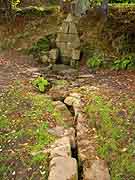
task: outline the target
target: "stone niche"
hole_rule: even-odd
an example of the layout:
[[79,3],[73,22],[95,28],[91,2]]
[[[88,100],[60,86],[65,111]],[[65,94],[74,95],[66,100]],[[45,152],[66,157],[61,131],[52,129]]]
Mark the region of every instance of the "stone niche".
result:
[[74,21],[74,18],[70,13],[64,21],[57,34],[56,42],[56,46],[58,47],[60,51],[60,55],[61,63],[66,64],[64,65],[69,65],[73,67],[77,67],[79,63],[80,57],[80,41],[77,30],[76,25]]

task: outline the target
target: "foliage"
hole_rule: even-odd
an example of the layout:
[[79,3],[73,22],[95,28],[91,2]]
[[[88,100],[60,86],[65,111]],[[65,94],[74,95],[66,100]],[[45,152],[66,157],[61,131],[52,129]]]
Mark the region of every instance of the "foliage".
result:
[[11,2],[12,7],[15,8],[16,8],[18,4],[19,4],[21,0],[10,0]]
[[55,137],[48,133],[47,128],[48,130],[48,124],[46,123],[42,123],[39,127],[34,134],[35,134],[36,142],[37,143],[33,146],[32,147],[32,151],[36,151],[36,152],[40,150],[44,147],[46,146],[44,145],[47,145],[51,143],[55,140]]
[[126,57],[122,57],[122,58],[115,61],[114,62],[112,66],[113,69],[116,70],[124,70],[130,68],[135,67],[135,57],[131,56],[124,56]]
[[135,0],[110,0],[109,3],[128,3],[126,4],[131,3],[135,3]]
[[[34,178],[37,177],[37,179],[47,179],[48,171],[48,158],[44,157],[42,154],[38,154],[37,151],[43,150],[44,147],[51,143],[55,140],[55,136],[48,133],[48,119],[53,117],[51,112],[54,112],[54,107],[53,109],[52,101],[47,97],[45,95],[39,94],[38,95],[30,93],[24,88],[20,82],[16,82],[16,84],[8,90],[0,94],[0,131],[1,129],[0,138],[0,147],[1,151],[0,162],[0,179],[9,179],[14,171],[19,171],[18,167],[25,171],[29,168],[32,168],[32,173],[28,175],[28,179],[33,179],[32,174],[34,174]],[[11,149],[11,145],[14,149],[14,154],[10,151]],[[12,163],[17,163],[17,166],[12,167]],[[36,154],[38,155],[33,155],[33,151]],[[45,115],[49,113],[49,116]],[[42,167],[40,170],[40,165]]]
[[[135,178],[135,168],[134,156],[135,154],[134,149],[135,147],[134,138],[133,138],[135,134],[132,121],[128,121],[123,118],[121,117],[123,116],[118,116],[118,113],[122,111],[123,104],[127,105],[128,117],[126,117],[126,119],[130,119],[131,118],[133,113],[134,113],[134,102],[124,99],[124,102],[121,102],[121,106],[114,106],[111,102],[106,100],[102,97],[95,94],[92,94],[90,100],[85,109],[85,111],[87,114],[89,118],[90,124],[91,125],[94,119],[94,125],[96,126],[97,130],[97,138],[98,144],[97,151],[101,158],[105,159],[108,163],[109,163],[111,176],[112,180],[133,179]],[[132,127],[133,129],[131,132]],[[124,112],[126,111],[125,109]]]
[[49,82],[45,79],[43,78],[45,77],[41,77],[39,76],[38,78],[32,81],[32,83],[35,87],[39,89],[40,92],[45,92],[46,89],[49,84]]
[[36,17],[34,16],[39,17],[44,17],[44,16],[53,14],[56,10],[56,8],[54,7],[45,7],[47,8],[42,7],[32,6],[27,6],[29,7],[21,8],[23,9],[19,8],[17,9],[16,7],[16,15],[30,17]]
[[94,69],[96,69],[102,66],[103,62],[101,55],[96,55],[92,56],[92,57],[88,59],[87,64],[88,67]]
[[46,37],[44,37],[40,39],[35,43],[33,43],[32,47],[28,50],[28,54],[32,54],[34,56],[38,56],[39,55],[44,51],[45,52],[49,50],[50,48],[50,43],[48,38]]

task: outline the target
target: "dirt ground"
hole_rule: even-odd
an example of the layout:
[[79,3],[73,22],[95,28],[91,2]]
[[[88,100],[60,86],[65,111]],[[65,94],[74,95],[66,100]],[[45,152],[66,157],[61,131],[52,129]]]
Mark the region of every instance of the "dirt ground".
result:
[[[0,152],[2,155],[0,159],[1,166],[0,171],[0,178],[20,180],[30,179],[34,180],[47,179],[48,157],[46,157],[42,154],[33,158],[31,151],[35,150],[39,151],[45,146],[54,141],[55,138],[45,133],[47,128],[57,124],[56,121],[57,117],[52,117],[53,108],[50,104],[53,102],[49,100],[45,101],[46,95],[51,95],[59,94],[54,91],[49,90],[49,92],[42,94],[36,91],[33,88],[30,81],[36,75],[40,74],[40,68],[44,69],[44,65],[37,63],[33,57],[22,53],[21,50],[31,47],[32,43],[49,33],[55,33],[61,21],[55,16],[52,18],[31,20],[24,22],[23,18],[21,24],[18,20],[15,28],[10,31],[6,31],[7,26],[0,25],[1,42],[4,42],[0,54],[0,99],[1,97],[0,106],[0,112],[1,118],[0,127],[0,141],[2,145],[0,145]],[[135,97],[135,71],[131,70],[121,71],[116,71],[109,69],[101,69],[94,72],[88,69],[85,65],[86,60],[83,60],[79,69],[79,73],[76,79],[72,80],[72,73],[71,75],[71,79],[68,77],[69,84],[66,90],[67,94],[74,89],[81,92],[86,104],[88,102],[90,97],[87,93],[87,88],[97,91],[97,94],[104,97],[114,105],[123,108],[119,115],[124,117],[124,121],[129,123],[125,129],[129,130],[129,135],[127,139],[134,140],[134,118],[133,116],[131,122],[128,122],[128,112],[130,112],[130,105],[128,108],[128,103],[132,105],[132,112],[134,107]],[[126,176],[121,180],[129,180],[130,177]],[[126,145],[127,141],[122,144],[123,150]],[[20,84],[16,90],[15,84]],[[2,93],[7,90],[6,95]],[[86,34],[87,35],[82,38],[90,36]],[[111,157],[112,162],[114,157]],[[110,164],[110,159],[107,159]],[[46,106],[46,102],[48,102],[47,107]],[[11,90],[15,87],[15,89]]]

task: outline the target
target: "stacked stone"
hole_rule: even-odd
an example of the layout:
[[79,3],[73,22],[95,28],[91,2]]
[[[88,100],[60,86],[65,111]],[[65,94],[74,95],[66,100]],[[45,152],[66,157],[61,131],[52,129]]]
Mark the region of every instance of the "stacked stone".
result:
[[48,180],[77,180],[78,178],[77,166],[77,162],[76,159],[72,158],[71,155],[71,150],[70,141],[69,137],[64,137],[62,138],[57,140],[53,146],[51,152],[50,159],[51,157],[50,166],[50,171],[49,175]]
[[64,21],[58,32],[56,40],[56,44],[57,46],[60,50],[60,57],[63,64],[73,66],[71,67],[75,67],[78,66],[80,57],[80,41],[77,30],[76,26],[74,22],[73,16],[70,13],[65,21],[64,19]]
[[81,100],[81,94],[77,93],[71,93],[64,101],[65,104],[69,106],[72,106],[74,110],[76,118],[76,129],[77,133],[76,136],[78,152],[78,155],[79,163],[84,166],[83,167],[82,176],[84,177],[81,179],[86,180],[110,180],[109,170],[105,161],[101,159],[97,156],[96,147],[95,129],[91,129],[89,126],[88,122],[90,122],[89,120],[83,111],[83,106],[82,108],[83,103]]

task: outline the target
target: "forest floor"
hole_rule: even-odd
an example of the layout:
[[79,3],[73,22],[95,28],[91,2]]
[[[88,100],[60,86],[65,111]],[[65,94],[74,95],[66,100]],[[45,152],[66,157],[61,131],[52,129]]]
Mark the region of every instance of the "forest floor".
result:
[[[58,138],[51,134],[50,130],[57,126],[63,126],[66,130],[73,125],[66,121],[65,118],[61,111],[56,109],[54,105],[54,101],[62,100],[72,92],[79,92],[84,102],[84,112],[86,113],[90,120],[93,119],[93,127],[97,129],[97,139],[98,144],[97,151],[99,157],[106,160],[109,166],[110,173],[113,180],[135,180],[135,174],[135,117],[135,72],[130,70],[124,71],[115,71],[108,69],[101,69],[96,71],[96,73],[90,72],[88,68],[83,64],[80,66],[79,73],[73,78],[71,78],[71,74],[59,75],[55,73],[48,77],[44,71],[44,66],[35,62],[33,58],[21,52],[22,49],[27,49],[37,39],[51,32],[56,32],[57,28],[56,22],[54,16],[52,27],[49,22],[47,29],[43,19],[39,22],[42,27],[38,27],[38,21],[26,24],[22,27],[21,22],[19,29],[17,25],[13,32],[7,32],[4,30],[8,27],[1,26],[1,39],[8,34],[8,39],[4,38],[0,55],[0,139],[0,178],[4,180],[9,179],[23,180],[25,179],[38,180],[47,179],[49,171],[49,157],[47,153],[46,154],[42,151],[46,148]],[[51,84],[51,88],[46,93],[41,93],[34,89],[31,83],[32,78],[41,74],[45,75]],[[25,31],[31,26],[30,32]],[[7,42],[9,38],[11,41]]]
[[[23,56],[13,52],[8,52],[1,55],[3,62],[0,67],[1,71],[1,77],[0,86],[1,90],[0,101],[0,112],[1,116],[0,120],[0,138],[1,144],[0,149],[1,153],[0,161],[1,165],[0,172],[0,176],[4,179],[43,179],[48,177],[49,157],[41,152],[58,137],[56,137],[48,133],[48,129],[58,126],[63,126],[67,128],[67,124],[61,114],[59,116],[60,111],[56,112],[52,102],[66,97],[62,94],[68,94],[71,92],[80,92],[85,103],[86,114],[91,118],[95,118],[100,120],[96,126],[96,127],[100,126],[99,123],[103,123],[100,116],[106,117],[106,119],[113,123],[113,128],[109,126],[106,130],[105,127],[98,128],[97,133],[101,135],[97,140],[99,144],[98,152],[100,157],[108,162],[110,168],[111,176],[115,179],[121,177],[125,180],[130,179],[134,179],[134,148],[135,128],[134,124],[135,118],[135,82],[135,73],[132,71],[120,71],[118,72],[104,69],[100,70],[95,73],[90,73],[88,69],[84,66],[81,67],[77,78],[75,79],[64,77],[58,78],[56,72],[56,78],[50,81],[53,86],[48,92],[41,94],[34,90],[31,84],[31,80],[36,73],[39,74],[42,66],[39,67],[31,61],[28,61],[29,57]],[[96,105],[94,101],[99,96],[99,105]],[[114,137],[110,136],[109,133],[114,133]],[[105,114],[102,115],[102,107]],[[94,113],[101,113],[98,116]],[[90,107],[92,102],[94,107]],[[103,135],[101,131],[105,131]],[[64,78],[67,80],[60,80]]]

